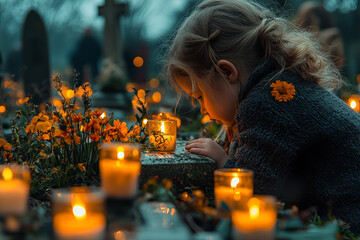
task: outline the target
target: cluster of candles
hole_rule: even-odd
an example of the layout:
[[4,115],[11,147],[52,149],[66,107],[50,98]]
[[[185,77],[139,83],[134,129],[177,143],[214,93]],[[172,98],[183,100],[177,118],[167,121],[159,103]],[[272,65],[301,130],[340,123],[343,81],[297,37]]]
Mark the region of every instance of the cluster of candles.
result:
[[[99,164],[101,183],[101,188],[91,187],[80,187],[54,190],[52,195],[53,215],[53,226],[56,237],[61,240],[104,239],[106,226],[106,219],[104,203],[106,197],[121,199],[133,199],[136,194],[141,165],[141,146],[136,144],[114,143],[105,143],[101,145]],[[218,169],[214,174],[216,207],[221,210],[223,201],[229,207],[234,228],[233,237],[237,239],[249,240],[256,239],[269,240],[274,239],[276,218],[276,201],[274,197],[253,195],[253,172],[245,169]],[[0,165],[0,216],[21,216],[26,212],[30,186],[30,172],[27,167],[16,165]],[[167,144],[157,149],[161,151],[174,151],[176,144],[176,135],[177,125],[175,120],[149,120],[147,125],[150,136],[150,141],[156,141],[156,136],[150,134],[160,132]]]
[[273,196],[259,195],[253,195],[253,172],[249,170],[235,168],[233,169],[220,169],[215,171],[214,176],[216,205],[218,209],[222,209],[222,204],[225,203],[230,209],[233,226],[233,239],[238,240],[255,240],[259,239],[264,240],[273,240],[275,237],[275,228],[277,216],[276,205],[276,200]]
[[[53,226],[56,237],[60,240],[92,240],[105,239],[106,219],[104,204],[106,197],[120,199],[131,199],[135,197],[138,185],[138,179],[141,167],[141,146],[137,144],[115,143],[105,143],[101,145],[100,153],[99,166],[101,181],[101,187],[76,187],[53,190],[52,198],[53,214]],[[30,171],[28,167],[19,165],[0,165],[0,216],[6,217],[11,216],[21,216],[26,213],[30,189]],[[154,150],[165,151],[174,151],[176,146],[177,121],[168,119],[160,120],[149,120],[147,124],[148,131],[150,132],[150,142],[156,146],[157,140],[154,138],[160,135],[166,144],[158,147]]]

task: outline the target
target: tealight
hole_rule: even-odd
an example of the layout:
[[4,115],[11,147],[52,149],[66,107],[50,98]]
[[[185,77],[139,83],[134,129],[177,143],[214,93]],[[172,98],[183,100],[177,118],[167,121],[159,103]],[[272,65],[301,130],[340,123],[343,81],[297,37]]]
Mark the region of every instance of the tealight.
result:
[[101,145],[100,154],[100,159],[99,163],[101,180],[101,186],[109,197],[126,199],[135,197],[138,186],[138,178],[140,173],[141,165],[140,161],[141,157],[141,146],[137,144],[121,143],[105,143]]
[[231,169],[221,169],[215,170],[214,175],[214,189],[216,205],[219,210],[221,207],[221,202],[227,203],[225,204],[231,209],[236,201],[238,201],[250,198],[253,194],[253,172],[249,170],[237,168],[233,168]]
[[275,240],[275,227],[277,218],[276,203],[276,199],[272,196],[261,195],[257,195],[244,202],[242,201],[237,204],[231,214],[233,226],[233,239],[238,240]]
[[53,226],[56,237],[60,240],[99,240],[104,239],[105,235],[106,220],[104,202],[105,196],[103,192],[100,188],[80,187],[76,187],[72,188],[54,190],[52,195],[53,213]]
[[4,216],[9,215],[22,215],[26,212],[30,189],[30,171],[28,167],[20,165],[0,165],[0,215]]

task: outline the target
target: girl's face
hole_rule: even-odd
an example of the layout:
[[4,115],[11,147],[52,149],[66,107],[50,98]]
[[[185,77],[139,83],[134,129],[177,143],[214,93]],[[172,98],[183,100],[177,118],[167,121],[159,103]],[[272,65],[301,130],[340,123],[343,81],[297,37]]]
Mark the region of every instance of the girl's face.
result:
[[230,125],[233,123],[237,109],[238,100],[237,99],[240,90],[240,86],[226,82],[226,80],[222,79],[217,79],[209,84],[202,84],[205,86],[199,86],[197,83],[194,90],[192,87],[190,79],[177,79],[177,82],[182,89],[191,97],[196,98],[199,102],[201,106],[201,112],[203,115],[208,114],[212,120],[216,120],[217,123],[226,125]]

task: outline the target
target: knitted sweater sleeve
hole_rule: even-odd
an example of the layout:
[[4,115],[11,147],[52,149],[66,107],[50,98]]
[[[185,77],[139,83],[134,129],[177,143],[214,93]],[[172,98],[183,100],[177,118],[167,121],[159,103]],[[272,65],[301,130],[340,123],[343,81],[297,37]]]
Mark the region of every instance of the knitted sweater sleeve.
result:
[[[224,167],[237,167],[249,169],[254,172],[254,192],[258,194],[267,194],[276,195],[277,181],[287,173],[295,163],[297,150],[300,146],[303,138],[302,133],[297,123],[292,117],[291,113],[286,111],[288,105],[292,105],[293,101],[278,103],[271,95],[271,89],[268,83],[254,89],[251,93],[240,105],[237,115],[238,132],[235,137],[235,143],[233,146],[234,153],[226,163]],[[287,104],[287,107],[282,107]]]

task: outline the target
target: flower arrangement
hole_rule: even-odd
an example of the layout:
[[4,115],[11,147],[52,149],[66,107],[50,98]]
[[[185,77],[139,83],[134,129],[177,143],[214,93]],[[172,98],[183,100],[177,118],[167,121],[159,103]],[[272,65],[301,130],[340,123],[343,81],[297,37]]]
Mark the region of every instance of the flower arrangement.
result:
[[[89,185],[99,185],[99,171],[98,167],[100,143],[117,141],[145,143],[147,136],[142,122],[143,116],[136,116],[139,121],[129,128],[126,123],[113,118],[113,114],[106,116],[105,110],[91,109],[92,91],[89,83],[85,83],[68,91],[74,91],[70,98],[68,93],[64,92],[64,87],[59,74],[53,78],[54,86],[61,98],[43,106],[36,106],[28,101],[23,110],[18,110],[15,117],[12,121],[12,135],[11,144],[0,138],[0,163],[8,163],[12,162],[27,165],[32,169],[32,194],[41,199],[45,197],[47,189],[59,187]],[[78,103],[76,96],[81,97],[82,101]]]

